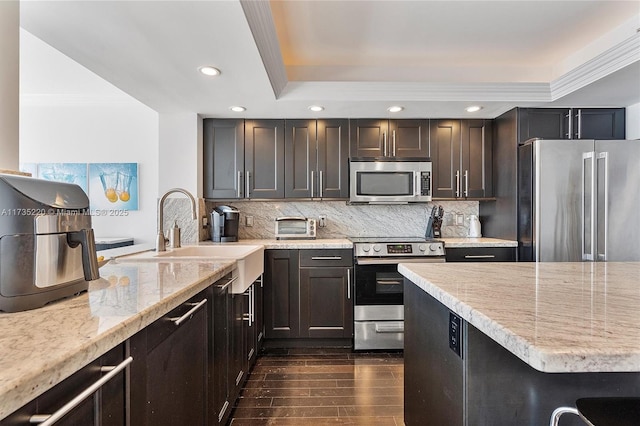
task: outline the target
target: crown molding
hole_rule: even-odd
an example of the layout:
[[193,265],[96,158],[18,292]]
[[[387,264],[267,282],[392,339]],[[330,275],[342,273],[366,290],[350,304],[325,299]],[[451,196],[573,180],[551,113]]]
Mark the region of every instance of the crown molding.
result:
[[619,70],[640,60],[640,33],[637,33],[620,43],[581,65],[577,67],[550,83],[550,92],[552,101],[559,99]]
[[287,84],[288,80],[281,52],[269,3],[268,1],[240,0],[241,5],[260,55],[272,87],[276,99],[279,98],[284,89]]

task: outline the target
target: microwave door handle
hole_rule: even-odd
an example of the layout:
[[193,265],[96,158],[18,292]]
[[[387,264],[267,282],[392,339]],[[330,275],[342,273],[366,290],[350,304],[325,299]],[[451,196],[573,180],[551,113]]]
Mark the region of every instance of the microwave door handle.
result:
[[415,181],[414,188],[414,197],[419,197],[420,195],[420,172],[414,172],[414,183]]

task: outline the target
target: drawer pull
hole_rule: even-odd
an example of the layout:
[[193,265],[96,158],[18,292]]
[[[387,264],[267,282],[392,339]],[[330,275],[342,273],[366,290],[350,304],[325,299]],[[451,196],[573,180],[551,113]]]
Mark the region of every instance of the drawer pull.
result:
[[375,327],[375,332],[378,333],[404,333],[404,324],[402,323],[398,323],[394,324],[376,324]]
[[118,365],[113,367],[103,367],[102,370],[108,369],[110,371],[91,385],[58,410],[51,415],[43,414],[31,415],[29,422],[32,424],[38,424],[41,426],[48,426],[53,424],[72,410],[87,398],[109,381],[126,367],[133,361],[133,357],[128,357]]
[[224,290],[231,284],[235,281],[236,281],[238,277],[237,276],[232,278],[227,282],[228,283],[222,285],[218,285],[217,288],[221,290]]
[[495,255],[487,254],[485,255],[465,255],[464,258],[467,259],[482,259],[493,258],[497,257]]
[[203,300],[194,305],[189,311],[182,316],[178,318],[171,318],[171,320],[176,324],[174,325],[179,326],[185,321],[194,313],[199,309],[205,304],[207,303],[207,299],[203,299]]
[[310,259],[315,260],[342,260],[342,257],[340,256],[314,256]]

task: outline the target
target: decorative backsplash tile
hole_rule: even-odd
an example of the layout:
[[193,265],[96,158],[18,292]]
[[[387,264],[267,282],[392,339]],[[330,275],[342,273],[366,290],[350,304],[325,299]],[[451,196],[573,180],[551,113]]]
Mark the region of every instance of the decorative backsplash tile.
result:
[[[205,201],[207,218],[216,205],[232,205],[241,211],[239,234],[240,239],[275,239],[275,218],[285,216],[303,216],[317,219],[321,215],[326,215],[327,227],[317,229],[317,238],[341,238],[353,236],[421,236],[425,234],[427,220],[432,208],[439,205],[443,207],[444,213],[442,231],[443,237],[466,237],[468,233],[469,215],[478,215],[478,201],[452,201],[402,205],[349,205],[344,201],[236,201],[225,203],[217,203]],[[246,226],[246,216],[252,216],[254,225],[250,227]],[[209,238],[209,232],[200,233],[202,241]],[[189,208],[184,213],[190,218]],[[183,229],[183,242],[186,241]]]

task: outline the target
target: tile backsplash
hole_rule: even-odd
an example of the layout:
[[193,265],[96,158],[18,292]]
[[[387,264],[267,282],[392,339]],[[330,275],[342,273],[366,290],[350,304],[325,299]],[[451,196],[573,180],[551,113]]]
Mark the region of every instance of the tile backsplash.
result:
[[[338,238],[362,236],[424,236],[426,228],[427,220],[433,206],[440,205],[444,210],[442,237],[466,237],[468,233],[470,215],[478,215],[478,201],[447,201],[422,204],[396,205],[349,205],[344,201],[283,201],[259,201],[205,202],[207,218],[216,205],[232,205],[241,211],[239,234],[239,239],[274,239],[275,218],[285,216],[303,216],[318,219],[320,215],[326,216],[326,227],[317,229],[317,238]],[[253,226],[246,226],[246,216],[253,216]],[[209,238],[208,229],[201,236],[201,241]]]

